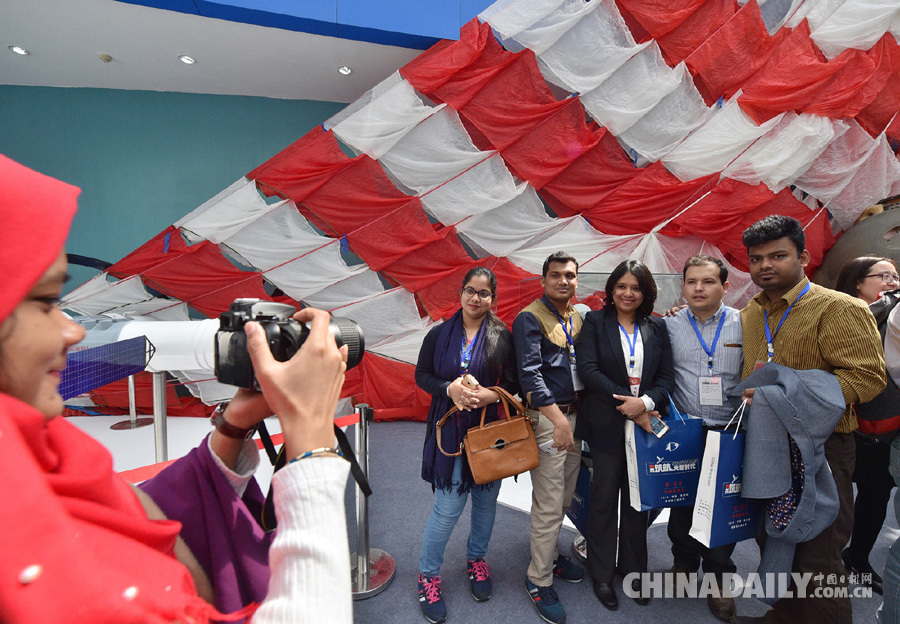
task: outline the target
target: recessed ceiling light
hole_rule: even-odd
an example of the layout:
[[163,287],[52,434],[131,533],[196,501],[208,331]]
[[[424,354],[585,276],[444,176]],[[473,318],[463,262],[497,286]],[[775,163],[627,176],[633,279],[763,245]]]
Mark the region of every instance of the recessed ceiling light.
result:
[[352,73],[352,69],[348,66],[342,65],[337,68],[337,71],[341,74],[347,76],[345,75],[349,75]]
[[17,45],[8,45],[8,49],[13,52],[20,55],[28,55],[31,53],[26,49]]
[[195,59],[187,55],[181,55],[178,57],[180,61],[186,64],[191,65],[196,63]]

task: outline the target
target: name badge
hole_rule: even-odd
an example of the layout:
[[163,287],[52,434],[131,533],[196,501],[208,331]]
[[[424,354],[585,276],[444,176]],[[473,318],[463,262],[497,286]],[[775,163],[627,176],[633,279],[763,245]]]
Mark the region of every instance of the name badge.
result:
[[639,396],[639,391],[640,387],[641,379],[640,377],[633,377],[629,376],[629,383],[632,394],[635,397]]
[[577,392],[584,390],[584,386],[578,375],[575,363],[570,363],[570,368],[571,372],[574,391]]
[[721,377],[701,376],[699,379],[699,394],[701,406],[723,406],[723,386]]

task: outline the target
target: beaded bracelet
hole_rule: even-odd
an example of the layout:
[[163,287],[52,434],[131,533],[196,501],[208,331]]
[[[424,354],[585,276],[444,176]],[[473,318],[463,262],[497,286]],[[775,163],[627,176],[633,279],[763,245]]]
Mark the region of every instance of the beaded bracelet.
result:
[[288,463],[292,463],[311,457],[319,455],[335,455],[342,458],[342,453],[339,447],[321,447],[307,451],[290,460]]

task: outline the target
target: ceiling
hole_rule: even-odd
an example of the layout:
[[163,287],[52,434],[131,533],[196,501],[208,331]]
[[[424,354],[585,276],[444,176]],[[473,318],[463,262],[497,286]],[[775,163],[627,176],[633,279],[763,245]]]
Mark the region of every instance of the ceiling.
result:
[[[422,52],[417,50],[258,26],[145,7],[109,0],[2,0],[0,10],[0,84],[65,87],[85,87],[254,96],[349,103]],[[30,50],[28,57],[14,54],[6,47],[15,44]],[[197,59],[195,65],[186,65],[177,59],[182,53]],[[348,77],[337,72],[339,65],[353,69]],[[112,62],[104,63],[98,57],[103,53],[112,56]]]

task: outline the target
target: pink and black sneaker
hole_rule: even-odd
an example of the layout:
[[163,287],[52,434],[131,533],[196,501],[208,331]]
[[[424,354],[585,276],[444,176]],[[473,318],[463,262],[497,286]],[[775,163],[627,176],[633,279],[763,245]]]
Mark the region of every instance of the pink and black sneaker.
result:
[[428,577],[424,577],[420,574],[418,578],[418,597],[421,609],[426,619],[433,624],[437,624],[443,622],[447,619],[447,611],[445,602],[443,600],[440,587],[441,580],[441,576]]
[[470,582],[472,597],[479,602],[488,600],[492,594],[492,583],[489,565],[480,557],[473,560],[467,560],[467,570]]

